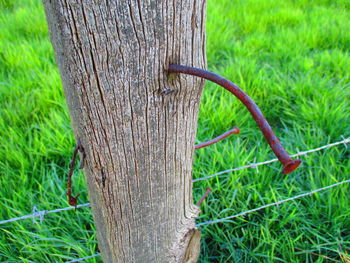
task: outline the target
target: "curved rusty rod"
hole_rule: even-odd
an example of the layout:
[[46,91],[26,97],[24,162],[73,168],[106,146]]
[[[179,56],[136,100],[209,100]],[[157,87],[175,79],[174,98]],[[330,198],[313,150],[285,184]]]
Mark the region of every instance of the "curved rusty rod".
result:
[[206,142],[205,142],[195,145],[195,150],[205,147],[206,147],[224,139],[232,134],[238,134],[240,133],[240,129],[238,127],[234,127],[234,128],[228,131],[213,139]]
[[73,155],[69,166],[69,171],[67,181],[67,191],[68,201],[69,205],[74,206],[76,211],[77,204],[77,200],[80,194],[79,193],[75,196],[72,195],[72,178],[74,167],[75,160],[78,154],[78,152],[81,152],[82,153],[82,157],[81,162],[79,169],[81,169],[83,168],[86,155],[83,147],[82,146],[79,138],[77,138],[77,144],[75,148],[74,149]]
[[248,109],[255,120],[276,156],[283,165],[283,174],[287,174],[293,171],[300,165],[301,161],[300,159],[293,160],[287,153],[274,133],[271,127],[264,116],[259,108],[253,100],[241,89],[236,85],[230,81],[214,73],[204,70],[197,68],[186,66],[173,64],[168,67],[168,73],[181,73],[195,76],[203,78],[211,81],[221,86],[230,92],[238,98]]
[[68,201],[69,205],[74,206],[75,206],[76,209],[77,204],[77,200],[80,194],[79,193],[75,196],[72,195],[72,189],[71,191],[72,183],[72,178],[74,167],[75,160],[79,150],[79,145],[77,145],[74,150],[72,159],[69,166],[69,170],[67,182],[67,191]]

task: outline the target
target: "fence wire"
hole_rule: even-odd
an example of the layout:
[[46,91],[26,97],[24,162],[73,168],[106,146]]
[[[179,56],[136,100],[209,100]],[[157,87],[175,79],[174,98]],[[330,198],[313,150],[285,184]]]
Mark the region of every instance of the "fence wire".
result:
[[[35,206],[33,208],[33,214],[23,216],[9,219],[7,220],[0,221],[0,225],[3,224],[16,221],[32,218],[40,217],[40,222],[42,222],[43,221],[43,217],[48,214],[60,212],[74,209],[76,208],[72,206],[63,208],[56,209],[47,211],[48,210],[38,211],[37,210]],[[76,209],[77,208],[78,208],[90,206],[90,203],[84,203],[86,204],[77,205]]]
[[200,226],[204,225],[217,223],[229,220],[234,218],[243,216],[250,213],[258,211],[264,209],[268,207],[279,205],[286,202],[301,198],[307,196],[312,195],[318,192],[338,186],[343,184],[350,183],[350,179],[340,182],[324,187],[302,194],[289,198],[265,205],[262,206],[254,209],[249,210],[230,216],[215,220],[212,220],[200,223],[195,226]]
[[81,261],[92,258],[96,257],[101,255],[101,253],[99,253],[89,256],[81,258],[80,258],[70,261],[64,263],[72,263]]
[[[75,208],[71,206],[69,207],[46,211],[46,210],[41,211],[37,211],[35,206],[34,208],[33,206],[33,212],[32,214],[19,217],[13,218],[6,220],[0,221],[0,225],[3,224],[16,221],[25,219],[32,218],[40,217],[40,222],[42,221],[44,216],[51,213],[55,213],[68,210],[74,209]],[[273,159],[266,161],[257,163],[253,163],[248,165],[232,169],[225,170],[208,176],[196,179],[193,180],[193,182],[204,180],[227,173],[231,172],[245,169],[250,168],[252,168],[263,165],[278,161],[278,159]],[[295,157],[305,155],[309,153],[315,152],[328,148],[343,144],[346,146],[347,143],[350,143],[350,137],[348,137],[341,141],[329,144],[313,149],[296,153],[290,156]],[[79,205],[76,207],[78,208],[90,206],[90,203],[87,203]]]
[[[228,220],[239,217],[264,209],[268,207],[279,205],[286,202],[298,199],[303,197],[312,195],[318,192],[338,186],[346,183],[350,183],[350,179],[327,186],[302,194],[289,198],[265,205],[233,215],[215,220],[206,221],[198,224],[195,226],[200,226],[212,224],[222,222],[229,222]],[[32,214],[1,221],[0,220],[0,224],[3,224],[17,221],[32,218],[34,221],[34,218],[39,217],[41,223],[45,215],[74,209],[76,209],[72,206],[58,209],[38,211],[34,205]],[[267,164],[272,163],[278,161],[278,159],[273,159],[266,161],[257,163],[253,163],[248,165],[232,169],[225,170],[211,175],[193,180],[193,182],[204,180],[227,173],[231,172],[245,169],[250,168],[254,168],[258,166]],[[295,157],[305,155],[309,153],[315,152],[338,145],[343,144],[345,145],[350,142],[350,137],[341,141],[329,144],[313,149],[305,151],[299,152],[290,156]],[[96,257],[102,255],[99,253],[93,255],[81,258],[66,262],[67,263],[72,263],[77,262]],[[86,203],[77,206],[76,208],[86,207],[90,206],[90,203]]]

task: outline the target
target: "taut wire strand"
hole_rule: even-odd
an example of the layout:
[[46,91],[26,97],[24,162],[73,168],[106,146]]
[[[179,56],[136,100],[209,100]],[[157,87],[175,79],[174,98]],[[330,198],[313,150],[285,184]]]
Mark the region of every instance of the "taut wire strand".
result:
[[[75,209],[75,207],[64,207],[66,208],[62,208],[46,211],[47,210],[40,211],[36,211],[32,214],[14,218],[6,220],[0,221],[0,225],[3,224],[16,221],[22,220],[30,218],[34,218],[38,217],[43,218],[44,215],[48,214],[55,213],[63,211]],[[76,209],[77,208],[78,208],[90,206],[90,203],[84,203],[86,204],[77,205]]]
[[268,207],[274,206],[303,197],[308,196],[327,189],[347,183],[350,183],[350,179],[344,181],[333,184],[325,187],[319,188],[315,190],[289,198],[265,205],[262,206],[257,208],[245,211],[234,215],[219,219],[215,220],[208,221],[197,224],[196,226],[199,226],[221,222],[238,217],[240,217],[250,213],[264,209]]
[[89,256],[81,258],[66,262],[67,263],[72,263],[81,261],[95,257],[102,255],[100,254],[102,253],[99,253]]

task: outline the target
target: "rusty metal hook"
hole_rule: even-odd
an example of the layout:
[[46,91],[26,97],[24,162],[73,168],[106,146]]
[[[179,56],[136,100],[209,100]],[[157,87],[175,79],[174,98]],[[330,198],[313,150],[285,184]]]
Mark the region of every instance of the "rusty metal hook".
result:
[[250,112],[269,144],[271,148],[277,157],[284,167],[282,171],[284,175],[293,171],[300,165],[301,161],[300,159],[293,160],[287,153],[274,133],[271,127],[264,116],[259,108],[253,100],[241,89],[236,85],[230,81],[216,74],[202,69],[187,66],[172,64],[168,68],[168,73],[181,73],[195,76],[203,78],[213,82],[221,86],[230,92],[238,98],[247,108]]
[[238,134],[240,133],[240,129],[238,127],[234,127],[234,128],[228,131],[213,139],[209,141],[205,142],[195,145],[195,150],[205,147],[206,147],[224,139],[229,136],[233,134]]
[[72,195],[72,189],[71,191],[72,183],[72,178],[74,167],[75,160],[78,153],[79,152],[83,153],[82,154],[82,158],[81,163],[79,169],[82,169],[83,167],[86,155],[84,149],[81,144],[79,137],[77,140],[77,144],[74,150],[71,162],[70,163],[68,176],[67,183],[67,191],[68,201],[69,205],[74,206],[76,210],[77,204],[77,200],[80,194],[79,193],[75,196]]
[[197,202],[196,206],[199,207],[203,202],[207,196],[208,196],[212,189],[208,187],[207,186],[206,191],[202,196],[201,199]]

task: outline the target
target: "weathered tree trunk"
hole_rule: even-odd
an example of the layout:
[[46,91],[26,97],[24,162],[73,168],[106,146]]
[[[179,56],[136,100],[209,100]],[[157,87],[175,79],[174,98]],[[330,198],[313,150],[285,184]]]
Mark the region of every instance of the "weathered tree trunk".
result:
[[76,137],[80,138],[86,153],[85,171],[98,239],[104,262],[196,262],[199,251],[199,233],[195,229],[194,219],[198,213],[198,208],[193,205],[191,173],[198,113],[203,81],[189,76],[176,76],[171,80],[166,73],[167,64],[175,63],[205,68],[205,0],[140,0],[136,1],[116,0],[111,1],[85,0],[44,0],[50,33],[61,75]]

